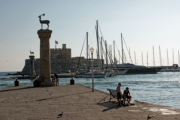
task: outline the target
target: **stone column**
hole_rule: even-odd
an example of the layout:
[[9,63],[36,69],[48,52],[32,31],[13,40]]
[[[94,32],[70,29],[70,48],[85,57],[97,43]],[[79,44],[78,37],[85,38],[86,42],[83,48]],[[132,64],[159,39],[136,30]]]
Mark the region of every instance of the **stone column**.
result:
[[39,29],[41,30],[37,30],[39,31],[37,32],[40,39],[40,77],[44,78],[43,79],[43,82],[47,85],[40,85],[43,86],[50,86],[51,82],[50,83],[51,73],[51,68],[50,53],[50,47],[49,40],[51,36],[52,31],[47,29],[48,30]]
[[29,56],[30,60],[30,76],[33,77],[34,77],[36,73],[35,74],[34,64],[34,60],[35,56],[33,55],[31,55]]

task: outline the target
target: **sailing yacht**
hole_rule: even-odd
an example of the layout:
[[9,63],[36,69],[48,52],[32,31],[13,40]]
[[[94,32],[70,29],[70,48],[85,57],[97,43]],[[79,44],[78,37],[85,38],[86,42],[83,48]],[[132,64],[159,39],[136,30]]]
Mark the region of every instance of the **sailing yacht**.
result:
[[117,64],[117,69],[122,70],[123,69],[127,70],[125,74],[156,74],[159,70],[154,68],[143,66],[137,65],[130,63],[125,63],[124,60],[124,54],[123,41],[123,37],[121,32],[121,42],[122,56],[122,64]]

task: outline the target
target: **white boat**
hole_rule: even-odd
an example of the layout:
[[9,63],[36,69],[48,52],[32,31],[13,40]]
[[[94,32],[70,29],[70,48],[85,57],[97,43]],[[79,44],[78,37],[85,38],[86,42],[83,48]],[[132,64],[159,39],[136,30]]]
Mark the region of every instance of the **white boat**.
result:
[[179,68],[178,64],[174,64],[171,66],[162,66],[162,67],[160,71],[161,72],[180,72],[180,66]]
[[[92,72],[88,72],[84,73],[76,73],[76,77],[79,78],[92,78]],[[94,78],[106,78],[106,75],[108,75],[104,72],[94,71]]]

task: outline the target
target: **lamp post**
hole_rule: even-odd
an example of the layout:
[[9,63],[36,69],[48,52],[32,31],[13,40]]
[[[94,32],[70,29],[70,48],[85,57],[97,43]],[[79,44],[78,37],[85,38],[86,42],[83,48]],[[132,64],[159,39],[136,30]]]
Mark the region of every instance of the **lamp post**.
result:
[[90,49],[91,55],[91,57],[92,61],[91,59],[92,63],[91,71],[92,75],[92,92],[94,92],[94,78],[93,65],[94,67],[93,62],[93,56],[94,48],[92,46]]

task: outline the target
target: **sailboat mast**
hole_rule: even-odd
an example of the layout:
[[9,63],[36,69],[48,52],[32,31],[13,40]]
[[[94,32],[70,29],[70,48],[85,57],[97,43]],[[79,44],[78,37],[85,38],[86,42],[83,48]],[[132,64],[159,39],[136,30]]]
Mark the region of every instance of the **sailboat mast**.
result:
[[121,43],[122,55],[122,64],[124,64],[124,55],[123,42],[123,37],[121,32]]
[[148,50],[147,52],[147,67],[148,65]]
[[168,49],[167,50],[167,64],[169,67],[169,60]]
[[112,54],[112,45],[109,45],[109,60],[112,67],[113,67],[113,63]]
[[118,50],[119,58],[119,65],[121,60],[120,50]]
[[180,67],[180,60],[179,49],[178,51],[178,63]]
[[174,49],[172,49],[172,53],[173,65],[174,63]]
[[131,49],[129,48],[128,52],[129,50],[129,58],[131,63],[133,64],[133,62],[131,56]]
[[101,68],[101,64],[99,52],[99,31],[98,20],[96,20],[96,31],[97,45],[97,59],[99,64],[99,68]]
[[101,37],[100,45],[101,57],[102,61],[103,59],[103,43],[102,45],[103,41],[103,37]]
[[104,68],[103,64],[104,66],[103,59],[103,43],[102,45],[103,41],[103,37],[101,37],[101,42],[100,43],[101,47],[100,51],[101,49],[101,64],[102,70]]
[[88,32],[86,32],[86,41],[87,39],[86,46],[87,50],[86,53],[87,51],[86,56],[87,62],[86,60],[87,64],[86,62],[86,66],[88,69],[88,56],[89,52],[88,39]]
[[159,47],[159,56],[160,62],[160,66],[162,66],[162,61],[161,52],[160,45]]
[[134,50],[134,63],[137,64],[136,61],[136,52]]
[[142,61],[142,65],[144,65],[143,56],[143,51],[141,54]]
[[97,44],[97,58],[99,61],[99,31],[98,24],[98,20],[96,20],[96,32]]
[[116,60],[115,53],[115,41],[113,41],[113,46],[114,58],[114,66],[116,64]]
[[108,67],[108,54],[107,45],[107,41],[105,39],[105,45],[106,57],[106,67]]
[[153,47],[153,66],[155,66],[155,58],[154,49],[154,45]]

